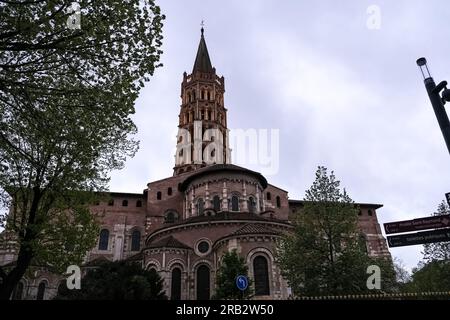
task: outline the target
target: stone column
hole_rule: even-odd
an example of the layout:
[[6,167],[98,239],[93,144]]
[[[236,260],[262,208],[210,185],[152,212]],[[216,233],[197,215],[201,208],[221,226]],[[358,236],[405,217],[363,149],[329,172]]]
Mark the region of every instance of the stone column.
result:
[[205,203],[204,208],[207,209],[211,208],[212,206],[211,207],[211,202],[209,196],[209,190],[208,188],[209,182],[206,182],[205,189]]
[[224,181],[223,184],[222,202],[222,211],[228,211],[228,199],[227,188],[226,181]]
[[246,183],[244,179],[243,181],[242,192],[243,195],[242,200],[243,201],[242,206],[242,211],[246,212],[249,211],[247,199]]

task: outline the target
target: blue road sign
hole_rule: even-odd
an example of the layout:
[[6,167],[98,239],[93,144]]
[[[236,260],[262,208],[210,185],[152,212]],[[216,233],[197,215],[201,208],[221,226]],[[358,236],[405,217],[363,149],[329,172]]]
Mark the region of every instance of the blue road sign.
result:
[[239,290],[244,291],[248,288],[248,279],[247,277],[243,275],[240,275],[236,277],[236,285]]

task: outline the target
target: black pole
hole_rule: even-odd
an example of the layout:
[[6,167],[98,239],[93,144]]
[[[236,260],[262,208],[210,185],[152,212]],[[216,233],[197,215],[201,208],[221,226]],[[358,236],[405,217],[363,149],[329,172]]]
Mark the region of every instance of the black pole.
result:
[[437,87],[432,77],[424,79],[425,86],[426,88],[437,119],[445,141],[447,148],[450,154],[450,122],[440,95],[440,90],[443,88]]

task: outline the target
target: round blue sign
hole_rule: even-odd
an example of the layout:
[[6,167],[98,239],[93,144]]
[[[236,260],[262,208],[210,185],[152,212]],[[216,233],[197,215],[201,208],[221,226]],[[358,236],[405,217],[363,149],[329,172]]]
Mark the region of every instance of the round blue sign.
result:
[[247,277],[243,275],[240,275],[236,277],[236,285],[239,290],[243,291],[247,289],[248,287],[248,279]]

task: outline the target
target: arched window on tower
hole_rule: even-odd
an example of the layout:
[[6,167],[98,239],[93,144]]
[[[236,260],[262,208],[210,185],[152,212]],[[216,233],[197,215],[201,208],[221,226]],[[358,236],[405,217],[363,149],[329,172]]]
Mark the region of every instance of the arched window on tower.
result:
[[277,208],[280,208],[281,206],[281,200],[279,196],[277,196],[276,199],[276,204]]
[[211,95],[210,91],[207,91],[207,100],[211,100]]
[[141,234],[139,230],[135,230],[132,232],[131,241],[131,251],[138,251],[140,250]]
[[204,100],[205,98],[205,91],[203,90],[201,90],[201,100]]
[[359,236],[359,244],[361,248],[364,252],[368,254],[369,252],[369,250],[366,236],[362,233]]
[[248,202],[248,209],[250,213],[255,213],[256,209],[256,202],[254,198],[253,197],[249,197]]
[[23,282],[19,282],[16,286],[13,293],[13,300],[22,300],[23,296],[24,285]]
[[266,295],[270,295],[269,279],[268,264],[267,259],[263,256],[257,256],[253,261],[254,280],[255,292],[256,296]]
[[101,250],[108,250],[109,235],[109,231],[106,229],[102,229],[100,232],[99,241],[99,245],[98,249]]
[[234,211],[239,211],[239,200],[238,196],[234,195],[233,194],[231,201],[231,210]]
[[195,88],[192,92],[192,100],[195,101],[196,99],[196,92]]
[[36,298],[38,300],[44,300],[45,293],[47,284],[46,285],[46,281],[41,281],[38,287],[38,290]]
[[220,199],[218,195],[217,195],[213,197],[213,207],[216,212],[219,212],[220,210]]
[[201,198],[200,197],[197,201],[197,212],[199,216],[203,216],[204,214],[204,200]]
[[211,119],[212,115],[211,111],[209,111],[207,112],[208,118],[208,120],[212,120],[212,117]]

